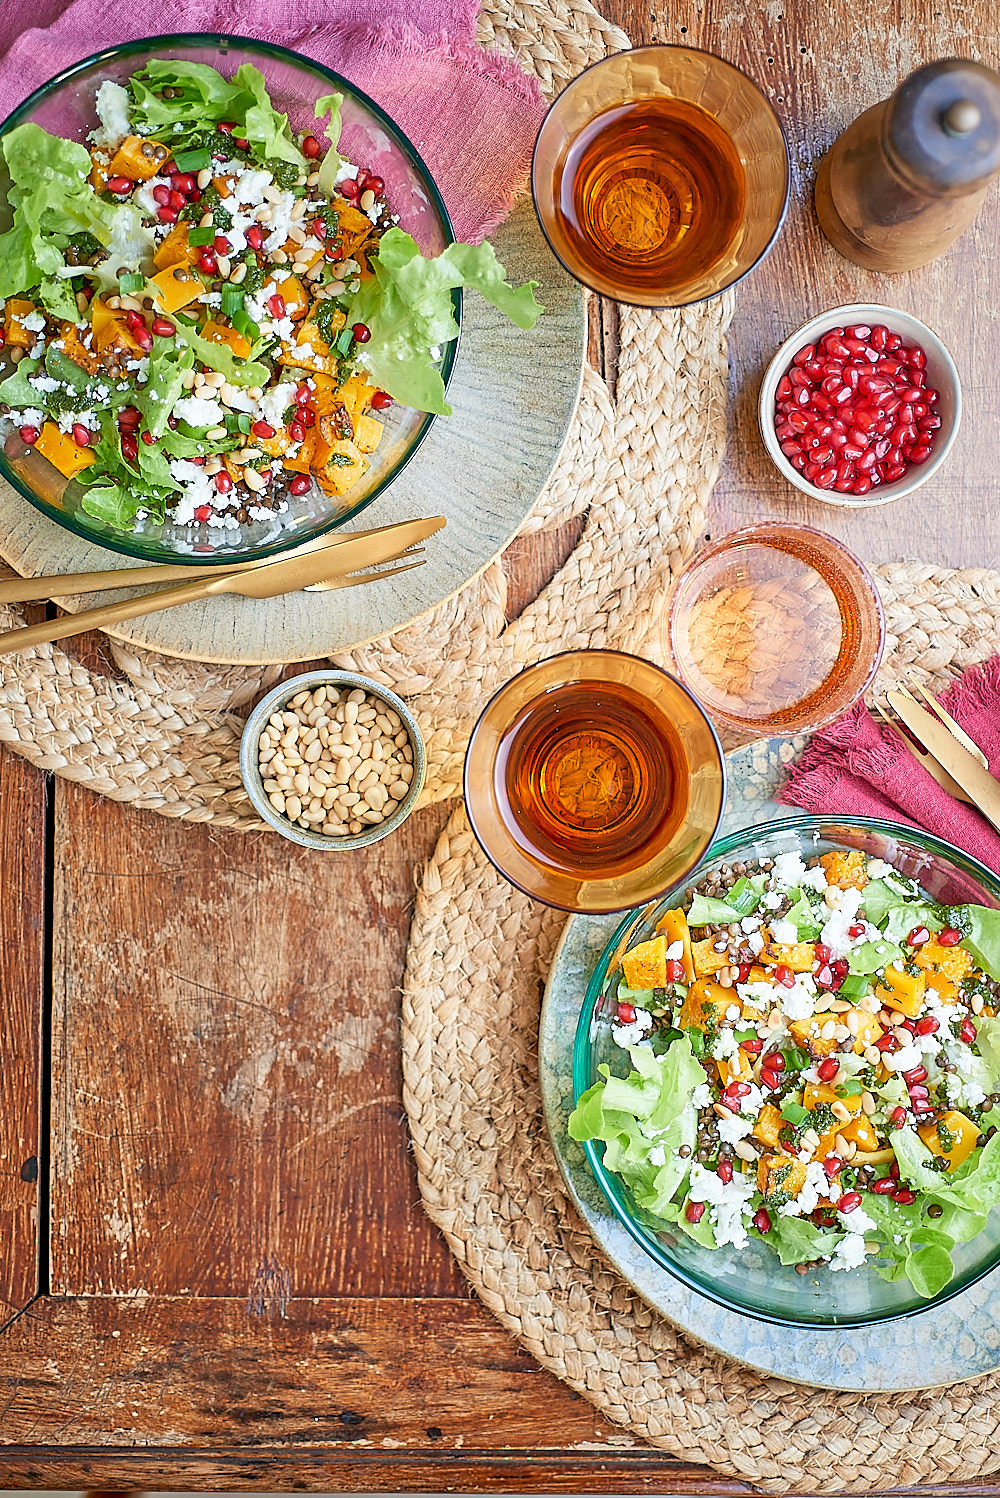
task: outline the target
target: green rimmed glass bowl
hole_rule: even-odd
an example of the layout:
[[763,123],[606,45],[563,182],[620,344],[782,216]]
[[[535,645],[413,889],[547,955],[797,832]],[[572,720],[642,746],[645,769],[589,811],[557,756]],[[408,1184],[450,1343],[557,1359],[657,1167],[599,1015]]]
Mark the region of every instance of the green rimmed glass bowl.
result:
[[[402,229],[411,234],[425,256],[437,255],[455,240],[440,192],[413,144],[372,100],[335,72],[286,48],[241,37],[210,33],[165,35],[108,48],[71,66],[30,95],[0,126],[0,138],[15,127],[31,121],[52,134],[83,143],[97,122],[94,100],[99,85],[108,79],[122,84],[153,57],[209,63],[228,78],[245,62],[262,71],[274,106],[288,115],[293,131],[316,130],[315,100],[333,91],[343,93],[341,146],[347,159],[376,171],[385,183],[386,198]],[[427,413],[395,405],[381,414],[386,430],[363,481],[343,497],[327,497],[315,482],[304,496],[289,496],[287,514],[229,531],[166,524],[134,532],[120,531],[83,512],[80,504],[85,490],[76,480],[68,481],[35,450],[26,448],[15,435],[0,452],[0,475],[44,515],[90,542],[145,561],[216,564],[275,556],[348,522],[377,499],[411,459],[436,418]],[[0,236],[10,225],[5,165],[0,152]],[[457,353],[457,339],[442,349],[440,372],[447,385]],[[452,293],[456,320],[461,319],[461,292]],[[0,379],[14,368],[0,352]]]
[[[956,1276],[933,1301],[919,1296],[907,1279],[887,1283],[871,1267],[834,1273],[824,1269],[802,1277],[755,1238],[739,1252],[730,1246],[712,1251],[671,1230],[658,1231],[643,1221],[621,1179],[603,1168],[603,1145],[595,1140],[582,1145],[590,1167],[612,1211],[639,1246],[666,1273],[720,1305],[773,1324],[830,1327],[871,1325],[919,1312],[951,1298],[1000,1265],[1000,1211],[994,1209],[980,1235],[953,1250]],[[740,830],[715,843],[687,883],[692,885],[702,874],[728,860],[772,857],[797,849],[805,859],[838,848],[856,848],[891,863],[918,882],[935,899],[945,904],[974,903],[1000,910],[1000,879],[974,858],[931,834],[887,821],[850,817],[795,817],[776,825]],[[630,1071],[628,1056],[611,1038],[621,957],[627,949],[653,936],[662,912],[676,904],[675,895],[630,913],[615,932],[594,969],[579,1018],[573,1056],[573,1103],[599,1079],[598,1066],[606,1062],[617,1075]]]

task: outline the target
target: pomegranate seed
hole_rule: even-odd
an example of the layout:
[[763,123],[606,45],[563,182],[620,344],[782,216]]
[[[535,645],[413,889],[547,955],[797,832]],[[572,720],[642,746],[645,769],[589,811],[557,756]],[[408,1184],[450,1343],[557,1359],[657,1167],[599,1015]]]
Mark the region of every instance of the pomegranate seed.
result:
[[353,325],[352,331],[355,340],[359,343],[363,344],[368,342],[371,337],[371,331],[367,325],[359,322]]
[[[737,976],[737,981],[742,983],[748,980],[753,965],[749,963],[742,963],[738,965]],[[377,406],[374,404],[380,394],[384,396],[384,392],[377,392],[375,397],[373,397],[372,404],[373,409],[382,409],[387,405],[392,404],[391,398],[387,397]]]
[[251,433],[255,436],[262,439],[267,439],[272,438],[275,434],[275,429],[267,422],[263,420],[259,420],[251,425]]
[[75,423],[72,427],[72,435],[74,440],[79,447],[86,447],[90,446],[91,438],[91,433],[87,427],[79,423]]
[[828,1178],[832,1180],[837,1176],[843,1167],[844,1162],[840,1157],[834,1154],[825,1158],[823,1162],[823,1167]]
[[153,336],[146,327],[142,325],[133,330],[133,336],[139,347],[145,352],[149,352],[153,347]]
[[936,1033],[940,1026],[940,1022],[937,1018],[930,1016],[925,1016],[916,1022],[915,1031],[917,1035],[926,1035]]
[[795,983],[795,975],[788,967],[783,964],[778,964],[775,969],[775,981],[785,987],[790,988],[794,987]]
[[916,1034],[916,1026],[914,1021],[907,1018],[897,1022],[897,1028],[903,1028],[911,1035]]
[[205,504],[196,507],[193,513],[195,520],[202,523],[207,522],[212,513],[211,505]]
[[29,425],[25,425],[19,428],[19,435],[22,441],[28,446],[33,446],[38,440],[40,435],[40,431],[37,427]]
[[233,139],[236,146],[242,150],[247,150],[249,147],[249,141],[245,138],[238,138],[234,136]]
[[786,1064],[785,1058],[780,1051],[769,1051],[764,1059],[764,1063],[773,1071],[779,1073],[785,1070]]
[[173,186],[175,190],[186,195],[194,190],[196,186],[196,179],[194,175],[187,173],[179,173],[173,177]]
[[836,976],[846,977],[849,971],[849,964],[847,958],[841,958],[833,961],[831,964],[832,969]]
[[175,190],[171,190],[169,196],[168,202],[170,206],[179,211],[183,209],[187,204],[187,200],[185,195]]
[[913,1084],[909,1089],[911,1104],[916,1112],[929,1102],[929,1093],[927,1087],[922,1084]]
[[857,939],[865,934],[865,925],[862,923],[853,923],[848,929],[848,936],[853,939]]
[[374,193],[376,198],[380,198],[383,194],[384,190],[384,183],[382,179],[376,175],[369,174],[366,183],[366,190],[370,190]]
[[116,176],[108,179],[106,183],[107,190],[116,195],[122,196],[131,192],[135,184],[132,180],[122,176]]
[[166,318],[156,317],[152,323],[152,331],[154,335],[164,337],[174,337],[176,333],[175,325]]
[[202,251],[198,259],[197,264],[198,269],[208,276],[213,276],[217,274],[218,267],[214,251],[207,248]]
[[961,939],[961,932],[954,928],[946,927],[938,934],[937,940],[940,945],[947,947],[957,945]]
[[311,482],[308,476],[304,474],[297,474],[291,481],[289,485],[289,492],[296,496],[300,496],[306,493],[311,486]]
[[886,1195],[892,1193],[896,1188],[894,1180],[891,1176],[885,1176],[871,1183],[869,1189],[872,1193],[880,1195]]
[[269,312],[274,319],[280,319],[285,317],[287,310],[285,301],[282,295],[276,292],[268,298],[267,304]]
[[262,248],[264,240],[264,234],[262,229],[257,225],[251,225],[245,232],[245,237],[248,244],[252,249],[256,251]]
[[233,480],[229,473],[223,470],[215,475],[214,479],[215,487],[220,494],[227,494],[233,489]]
[[907,1189],[899,1189],[891,1193],[891,1200],[900,1205],[907,1205],[912,1204],[916,1201],[916,1197],[914,1193]]
[[769,1213],[766,1208],[762,1207],[757,1210],[752,1220],[754,1226],[760,1234],[765,1235],[772,1230],[772,1221]]
[[342,197],[351,202],[357,202],[360,196],[360,190],[356,181],[350,178],[346,178],[343,182],[339,183],[337,189]]
[[889,1172],[894,1181],[898,1181],[899,1177],[899,1167],[898,1162],[894,1160],[890,1166]]
[[300,419],[303,425],[308,428],[314,426],[316,419],[316,412],[310,407],[302,407]]
[[897,1105],[891,1112],[888,1119],[895,1129],[899,1129],[904,1126],[906,1119],[906,1109],[901,1105]]
[[923,1083],[926,1079],[928,1074],[926,1068],[919,1064],[918,1066],[908,1071],[902,1073],[903,1080],[908,1084],[913,1083]]
[[832,951],[829,946],[818,941],[814,946],[815,957],[820,963],[829,962],[832,956]]
[[815,980],[818,986],[829,987],[835,982],[833,971],[828,963],[823,963],[817,970],[815,974]]
[[861,1194],[855,1191],[848,1192],[841,1196],[837,1204],[837,1210],[842,1214],[847,1214],[854,1210],[861,1205]]
[[762,1066],[759,1079],[762,1086],[773,1090],[777,1089],[779,1082],[778,1076],[771,1070],[765,1066]]
[[212,247],[216,256],[229,256],[231,251],[230,243],[224,235],[219,234],[215,236]]
[[287,428],[288,436],[293,443],[301,443],[305,437],[305,428],[297,421],[292,421]]
[[792,387],[787,375],[782,375],[779,380],[776,390],[776,399],[779,405],[788,399],[791,393]]
[[758,1055],[762,1051],[764,1042],[760,1038],[744,1040],[740,1042],[740,1048],[752,1055]]
[[751,1088],[749,1083],[738,1081],[730,1084],[726,1091],[731,1091],[734,1095],[741,1098],[749,1095]]
[[145,445],[153,445],[155,440],[151,433],[147,431],[141,432],[141,439]]
[[971,1019],[965,1018],[962,1022],[959,1034],[959,1038],[965,1043],[971,1045],[975,1040],[977,1036],[977,1030]]
[[121,440],[121,448],[123,456],[126,460],[133,463],[137,460],[138,454],[138,447],[135,435],[123,434]]
[[193,456],[187,460],[198,467],[204,466],[206,460],[204,456],[197,455],[199,456]]
[[126,314],[126,322],[128,327],[134,331],[136,328],[145,326],[145,321],[142,313],[136,310],[128,310]]
[[818,1064],[817,1073],[820,1081],[827,1082],[831,1080],[836,1075],[840,1068],[840,1063],[838,1059],[834,1057],[827,1057]]
[[682,982],[685,976],[684,967],[683,962],[676,959],[668,959],[665,964],[665,972],[667,983],[673,983]]
[[125,407],[119,412],[118,419],[119,424],[126,427],[134,427],[138,426],[141,420],[141,414],[136,407],[130,405]]
[[633,1005],[626,1003],[619,1003],[617,1009],[617,1017],[622,1023],[631,1024],[635,1021],[636,1015],[636,1011]]
[[732,1161],[726,1157],[719,1160],[717,1167],[717,1174],[720,1180],[724,1183],[728,1183],[732,1180],[733,1174],[733,1168]]
[[908,944],[912,946],[920,946],[926,944],[930,939],[930,932],[924,925],[911,930],[907,938]]
[[309,159],[314,159],[318,158],[322,151],[322,147],[316,138],[310,134],[305,137],[302,142],[302,150],[304,155]]
[[875,1043],[876,1048],[883,1052],[888,1051],[891,1053],[901,1048],[901,1043],[891,1031],[882,1035]]
[[215,128],[221,133],[232,135],[235,128],[235,122],[220,122]]
[[169,203],[170,199],[171,189],[165,184],[159,184],[153,189],[152,194],[153,199],[158,205],[165,206]]
[[179,214],[177,209],[168,205],[158,207],[157,216],[160,222],[172,224],[177,222]]

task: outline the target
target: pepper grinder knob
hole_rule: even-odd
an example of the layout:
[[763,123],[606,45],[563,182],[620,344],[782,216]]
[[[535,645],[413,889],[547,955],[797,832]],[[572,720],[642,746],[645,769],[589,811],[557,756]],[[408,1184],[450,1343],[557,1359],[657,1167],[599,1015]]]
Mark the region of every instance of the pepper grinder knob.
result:
[[822,231],[838,251],[862,266],[891,273],[917,268],[940,255],[974,219],[991,181],[1000,171],[1000,73],[967,59],[946,59],[921,67],[902,82],[892,97],[866,111],[839,137],[821,162],[814,195]]

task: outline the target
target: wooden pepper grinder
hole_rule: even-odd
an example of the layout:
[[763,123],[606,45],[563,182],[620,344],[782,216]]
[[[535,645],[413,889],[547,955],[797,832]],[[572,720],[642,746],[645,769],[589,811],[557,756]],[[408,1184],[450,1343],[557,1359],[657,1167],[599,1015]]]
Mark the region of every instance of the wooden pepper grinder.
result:
[[861,114],[835,142],[820,164],[814,197],[821,229],[832,244],[845,257],[872,270],[895,273],[917,268],[938,257],[975,218],[992,178],[1000,171],[1000,73],[967,59],[946,59],[923,66],[906,78],[891,97]]

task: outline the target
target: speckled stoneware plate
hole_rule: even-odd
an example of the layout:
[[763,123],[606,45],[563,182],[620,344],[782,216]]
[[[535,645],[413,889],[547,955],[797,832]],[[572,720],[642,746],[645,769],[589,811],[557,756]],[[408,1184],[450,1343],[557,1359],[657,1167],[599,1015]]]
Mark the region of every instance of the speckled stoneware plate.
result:
[[[930,1388],[974,1378],[1000,1368],[1000,1269],[948,1302],[879,1327],[821,1328],[774,1326],[720,1306],[670,1277],[645,1254],[613,1215],[587,1165],[582,1148],[569,1138],[565,1124],[572,1107],[572,1052],[580,1008],[592,971],[622,916],[570,917],[554,958],[542,1005],[539,1046],[543,1107],[556,1156],[572,1198],[600,1248],[641,1297],[684,1332],[717,1351],[764,1374],[843,1392],[891,1392]],[[783,767],[801,747],[798,741],[770,740],[729,754],[729,804],[719,835],[797,814],[794,808],[777,805],[772,798],[783,777]]]
[[[265,601],[228,595],[127,622],[108,631],[113,637],[169,655],[224,663],[253,664],[323,658],[406,626],[466,586],[510,541],[543,488],[559,456],[579,396],[585,348],[584,292],[560,267],[541,234],[530,200],[525,200],[492,238],[498,254],[513,281],[535,280],[545,312],[531,332],[518,329],[474,291],[464,296],[461,342],[448,392],[454,415],[437,419],[417,453],[390,488],[344,529],[344,533],[422,516],[445,515],[448,527],[425,544],[426,565],[364,587],[326,593],[304,591]],[[82,540],[38,512],[12,488],[0,480],[0,556],[24,576],[137,566],[141,563]],[[73,610],[96,607],[126,595],[119,591],[58,601]]]

